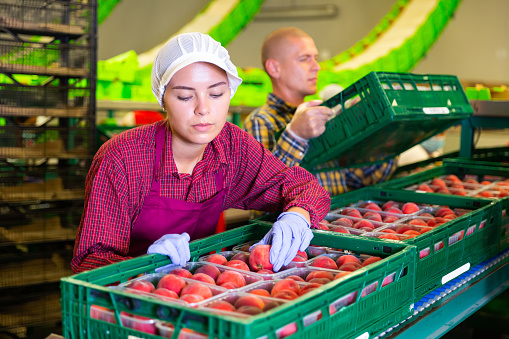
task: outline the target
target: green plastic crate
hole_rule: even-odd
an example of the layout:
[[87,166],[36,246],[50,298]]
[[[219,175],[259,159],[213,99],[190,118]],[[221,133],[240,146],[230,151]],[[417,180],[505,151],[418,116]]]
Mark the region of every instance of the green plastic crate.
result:
[[309,149],[301,164],[304,168],[312,170],[316,166],[332,160],[338,161],[338,166],[352,166],[388,160],[410,148],[458,123],[472,114],[473,110],[457,77],[450,75],[423,75],[404,73],[371,72],[338,94],[321,104],[332,108],[340,104],[344,107],[347,100],[358,98],[359,102],[346,109],[326,124],[326,132],[320,136],[309,141]]
[[[452,174],[462,177],[466,175],[475,175],[484,178],[489,176],[496,177],[509,178],[509,166],[498,163],[494,163],[471,161],[463,159],[452,159],[450,160],[445,160],[442,166],[419,172],[409,176],[395,179],[380,184],[377,186],[395,189],[403,189],[412,187],[419,183],[428,181],[434,178]],[[496,222],[498,226],[495,230],[499,245],[497,253],[509,247],[509,197],[493,199],[498,206],[497,209]],[[442,196],[442,194],[434,193],[427,193],[422,195]]]
[[[118,282],[124,282],[143,273],[154,273],[155,269],[172,263],[167,257],[159,255],[146,255],[61,279],[63,334],[66,338],[115,338],[130,335],[147,338],[160,338],[122,326],[120,311],[170,322],[175,325],[175,334],[183,328],[191,329],[213,338],[278,338],[277,331],[290,325],[299,330],[291,338],[336,338],[339,332],[343,338],[356,337],[365,333],[373,335],[399,323],[413,314],[415,265],[416,247],[398,243],[385,243],[369,239],[350,239],[330,234],[316,234],[311,244],[356,250],[362,253],[380,256],[384,259],[315,290],[295,300],[265,313],[245,319],[224,316],[127,293],[106,286]],[[267,225],[251,224],[190,243],[191,260],[196,261],[201,256],[214,252],[220,252],[223,248],[262,238],[269,229]],[[89,317],[92,304],[114,310],[115,325]],[[382,281],[391,274],[395,280],[382,288]],[[369,294],[362,296],[364,290],[370,290]]]
[[[488,199],[472,198],[442,195],[428,195],[409,191],[388,189],[376,187],[369,187],[332,197],[331,211],[354,204],[360,201],[372,201],[383,202],[391,200],[403,202],[414,202],[418,204],[427,204],[448,206],[455,208],[469,209],[473,211],[434,228],[430,231],[413,238],[405,239],[402,243],[416,246],[418,255],[416,266],[416,286],[415,297],[417,301],[431,291],[441,286],[443,277],[461,267],[468,264],[472,266],[492,256],[498,252],[498,230],[500,211],[500,206]],[[257,222],[271,224],[275,219],[275,214],[259,218]],[[366,237],[352,234],[336,233],[351,240]],[[449,240],[453,241],[458,232],[463,232],[463,239],[449,245]],[[382,242],[392,244],[400,241],[376,239]],[[332,233],[327,231],[320,231],[316,230],[315,233]],[[444,248],[439,249],[441,241]],[[331,218],[333,214],[329,214],[326,218]],[[434,250],[437,243],[437,251]]]

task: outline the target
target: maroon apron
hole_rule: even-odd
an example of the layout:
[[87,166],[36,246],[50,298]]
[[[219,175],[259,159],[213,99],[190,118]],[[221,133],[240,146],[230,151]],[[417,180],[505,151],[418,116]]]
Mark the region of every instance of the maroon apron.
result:
[[218,193],[208,200],[202,203],[189,202],[160,196],[160,184],[157,174],[161,160],[165,142],[166,129],[163,124],[156,130],[156,155],[154,163],[154,173],[150,193],[145,198],[136,222],[132,228],[130,238],[129,256],[138,256],[146,253],[149,246],[165,234],[181,234],[186,231],[192,240],[198,239],[214,234],[223,206],[226,191],[223,187],[224,173],[220,171],[214,175]]

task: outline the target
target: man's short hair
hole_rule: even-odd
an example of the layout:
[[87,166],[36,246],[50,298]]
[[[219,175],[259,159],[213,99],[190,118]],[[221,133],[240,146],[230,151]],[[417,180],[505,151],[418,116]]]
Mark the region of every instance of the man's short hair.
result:
[[288,38],[312,38],[306,33],[301,29],[294,27],[285,27],[276,30],[270,33],[264,40],[262,44],[261,53],[261,60],[263,68],[266,72],[265,62],[269,59],[274,59],[278,60],[281,52],[284,52],[285,48],[285,44],[288,40]]

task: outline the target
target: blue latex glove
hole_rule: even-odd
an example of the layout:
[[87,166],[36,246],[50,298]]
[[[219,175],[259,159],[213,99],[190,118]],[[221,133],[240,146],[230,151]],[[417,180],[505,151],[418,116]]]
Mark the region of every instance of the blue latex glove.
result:
[[190,254],[189,245],[190,237],[188,233],[185,232],[181,234],[167,234],[163,236],[157,240],[148,248],[147,253],[149,254],[153,254],[155,253],[169,256],[173,263],[183,266],[190,260]]
[[313,236],[313,232],[309,229],[310,225],[302,214],[295,212],[283,212],[278,218],[269,232],[264,237],[261,241],[251,247],[250,249],[257,245],[271,245],[270,255],[269,259],[273,266],[273,271],[278,272],[282,266],[288,265],[295,257],[298,250],[303,251],[308,247]]

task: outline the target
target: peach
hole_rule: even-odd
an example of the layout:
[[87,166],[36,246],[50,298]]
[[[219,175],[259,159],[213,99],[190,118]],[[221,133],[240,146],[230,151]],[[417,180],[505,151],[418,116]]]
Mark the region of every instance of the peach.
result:
[[427,224],[424,220],[420,219],[413,219],[409,221],[408,224],[412,225],[421,226],[427,226]]
[[357,222],[353,225],[353,227],[358,229],[363,228],[370,228],[372,231],[375,227],[372,222],[364,219]]
[[443,218],[443,219],[450,220],[457,218],[458,217],[454,214],[446,214],[448,215],[444,215]]
[[464,187],[463,183],[459,182],[454,182],[449,185],[450,188],[460,189],[464,189]]
[[413,226],[404,224],[398,227],[397,228],[397,233],[401,234],[409,230],[415,230],[415,228]]
[[277,293],[282,290],[290,290],[298,294],[300,290],[300,287],[297,282],[291,279],[284,279],[275,283],[271,291],[271,296],[273,296]]
[[440,178],[436,178],[432,180],[431,185],[436,186],[446,187],[447,186],[445,182],[441,179]]
[[238,260],[232,260],[228,262],[227,262],[225,266],[246,271],[250,271],[249,267],[245,262]]
[[250,252],[250,247],[251,249],[252,244],[244,244],[246,245],[242,245],[239,249],[239,251],[246,252]]
[[270,270],[264,269],[258,271],[255,273],[262,274],[274,274],[274,272]]
[[372,202],[366,202],[368,203],[364,203],[361,207],[363,208],[372,210],[377,211],[381,211],[382,209],[376,203]]
[[154,291],[155,289],[154,285],[149,281],[145,280],[137,280],[132,282],[126,287],[128,288],[136,290],[150,293]]
[[461,181],[457,176],[453,174],[450,174],[448,175],[443,179],[448,180],[454,182],[461,182]]
[[395,230],[388,228],[384,229],[379,231],[385,233],[389,233],[393,234],[397,233]]
[[362,267],[362,266],[360,263],[350,262],[344,264],[339,267],[339,270],[344,271],[349,271],[351,272],[356,270]]
[[333,280],[332,279],[322,278],[313,278],[308,281],[308,283],[318,284],[323,285],[328,283]]
[[421,227],[420,230],[420,234],[426,233],[427,232],[433,229],[431,228],[433,227]]
[[337,280],[351,273],[352,272],[346,271],[342,271],[344,272],[339,272],[334,278],[333,280]]
[[325,219],[324,219],[320,221],[320,223],[327,224],[331,223],[327,220]]
[[413,236],[417,236],[421,234],[420,232],[413,230],[408,230],[406,231],[401,234]]
[[392,207],[400,208],[399,207],[399,203],[395,202],[396,201],[388,200],[390,201],[386,201],[382,206],[382,210],[386,211],[388,209]]
[[272,309],[281,305],[280,302],[275,301],[271,301],[271,302],[266,303],[265,307],[263,308],[263,312],[266,312]]
[[220,300],[216,302],[209,306],[210,308],[228,311],[234,312],[236,309],[232,304],[228,302],[223,300]]
[[168,273],[171,274],[176,275],[185,278],[189,278],[193,275],[189,270],[182,268],[177,268]]
[[363,268],[364,267],[378,261],[382,260],[382,258],[377,256],[373,256],[368,258],[362,263]]
[[332,222],[332,225],[336,225],[340,226],[351,227],[353,224],[354,223],[353,220],[348,218],[342,217],[337,219]]
[[454,213],[451,209],[447,207],[442,207],[444,208],[440,208],[435,214],[436,217],[442,217],[447,214],[454,214]]
[[308,260],[308,256],[306,252],[305,251],[301,251],[299,250],[298,249],[297,256],[300,256],[306,260]]
[[329,222],[325,223],[323,221],[318,224],[318,225],[315,229],[327,231],[329,231],[329,225],[328,227]]
[[444,187],[440,187],[434,192],[436,193],[447,194],[451,194],[448,188]]
[[430,217],[430,218],[434,217],[432,214],[428,213],[423,213],[419,214],[419,217]]
[[382,218],[380,214],[376,212],[372,211],[368,211],[370,212],[366,212],[363,216],[364,219],[371,220],[379,222],[382,222]]
[[401,209],[404,214],[411,214],[416,212],[419,211],[419,208],[415,203],[409,202],[403,205]]
[[286,278],[286,279],[290,279],[301,282],[305,282],[305,280],[299,276],[295,275],[291,275],[287,277]]
[[217,254],[213,254],[206,258],[206,261],[209,262],[222,265],[225,265],[228,261],[223,255]]
[[295,256],[292,260],[292,262],[302,262],[306,261],[303,257],[296,255],[298,256]]
[[264,269],[273,270],[273,265],[270,261],[270,253],[271,245],[258,245],[254,247],[250,254],[249,261],[249,265],[252,271],[258,271]]
[[209,276],[215,281],[221,272],[220,271],[217,267],[209,264],[207,264],[205,265],[200,267],[194,272],[196,276],[196,274],[201,273],[205,274]]
[[236,289],[240,287],[235,284],[236,283],[231,282],[227,282],[220,285],[220,286],[227,289]]
[[299,296],[301,296],[313,290],[322,286],[322,284],[316,283],[309,283],[300,290]]
[[509,191],[505,190],[504,190],[500,192],[498,196],[498,198],[500,198],[509,196]]
[[270,293],[266,290],[264,289],[255,289],[248,292],[249,293],[257,295],[266,297],[270,297]]
[[[296,299],[299,295],[295,292],[291,290],[282,290],[276,293],[277,294],[272,295],[272,297],[281,299],[292,300]],[[300,293],[300,290],[299,291]]]
[[235,260],[239,260],[247,264],[248,264],[249,260],[250,253],[249,255],[249,253],[239,252],[241,253],[237,253],[229,260],[231,261]]
[[155,289],[152,293],[156,295],[161,296],[166,298],[179,299],[179,295],[173,291],[169,290],[165,288],[157,288],[159,289]]
[[341,255],[336,261],[336,263],[338,267],[344,264],[345,263],[350,262],[361,263],[360,259],[356,257],[353,255]]
[[318,257],[313,261],[312,266],[324,268],[337,270],[338,267],[337,266],[334,260],[329,257],[325,256],[321,256],[319,257]]
[[331,231],[339,233],[350,234],[349,230],[342,226],[336,226],[331,229]]
[[386,234],[378,236],[379,239],[397,240],[399,240],[399,238],[394,234]]
[[347,208],[340,213],[351,217],[361,218],[362,216],[360,212],[357,209],[353,208]]
[[390,213],[398,214],[402,214],[402,212],[400,208],[395,207],[391,207],[386,210],[385,211],[385,212]]
[[428,222],[428,226],[430,226],[434,227],[447,222],[448,220],[445,219],[440,217],[435,217],[437,218],[430,219]]
[[478,184],[483,185],[491,185],[492,183],[492,182],[485,180],[483,181],[482,181]]
[[252,306],[257,307],[261,309],[263,309],[265,305],[265,303],[262,299],[255,295],[245,295],[247,296],[242,296],[237,299],[234,304],[234,305],[237,309],[243,306]]
[[205,300],[205,299],[203,296],[194,294],[187,294],[180,297],[180,300],[182,300],[188,303],[196,303]]
[[186,284],[182,277],[175,275],[171,274],[167,274],[160,279],[157,285],[157,288],[165,288],[174,292],[180,295],[180,294],[182,290],[185,286]]
[[259,308],[252,306],[241,306],[241,307],[237,309],[237,312],[249,315],[256,315],[262,313],[262,310]]
[[185,286],[182,290],[181,293],[181,297],[185,295],[197,295],[201,296],[205,299],[212,297],[212,293],[210,289],[210,288],[199,282],[191,282]]
[[466,196],[467,194],[468,193],[464,190],[460,189],[454,189],[456,190],[452,190],[451,193],[455,195],[462,196]]
[[383,220],[384,223],[392,223],[398,220],[399,218],[395,216],[386,216]]
[[316,278],[325,278],[331,280],[333,280],[334,277],[332,273],[325,271],[312,271],[312,272],[308,274],[306,278],[306,282],[308,282],[313,279]]
[[191,278],[191,279],[202,282],[214,285],[216,284],[214,279],[210,276],[204,273],[195,273]]
[[479,196],[484,197],[493,197],[493,194],[489,191],[481,191],[479,194]]
[[425,184],[419,184],[417,188],[418,191],[429,192],[434,192],[433,189],[430,188],[429,185]]
[[242,274],[236,271],[223,271],[218,277],[216,281],[217,285],[225,287],[224,284],[230,282],[234,284],[239,288],[245,286],[246,282]]

